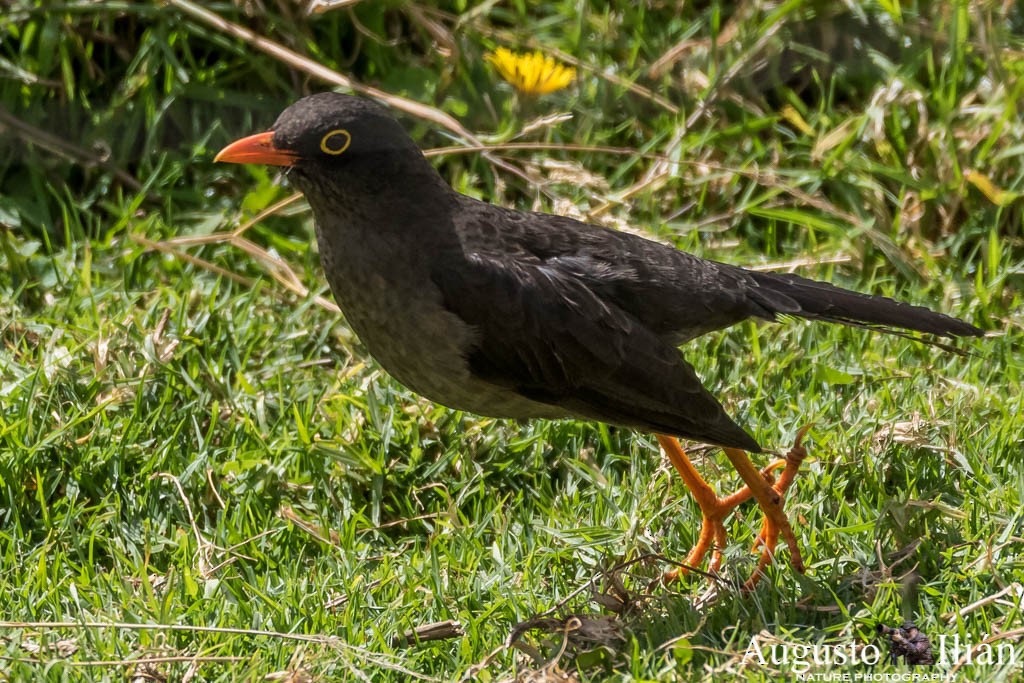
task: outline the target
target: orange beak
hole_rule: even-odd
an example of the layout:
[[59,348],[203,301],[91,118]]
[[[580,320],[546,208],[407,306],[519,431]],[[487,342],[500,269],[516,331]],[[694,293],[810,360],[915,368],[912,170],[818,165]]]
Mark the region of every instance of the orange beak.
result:
[[222,162],[248,164],[254,163],[278,166],[293,166],[299,156],[294,152],[275,147],[272,142],[273,132],[269,131],[240,139],[230,144],[221,150],[214,159],[215,162]]

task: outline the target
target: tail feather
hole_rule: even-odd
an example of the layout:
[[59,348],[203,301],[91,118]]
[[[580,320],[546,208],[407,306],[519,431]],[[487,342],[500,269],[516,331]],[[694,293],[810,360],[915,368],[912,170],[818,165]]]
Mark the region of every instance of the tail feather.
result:
[[901,302],[885,297],[862,294],[790,274],[754,272],[747,271],[757,285],[750,293],[753,298],[773,314],[785,314],[858,326],[877,326],[909,330],[948,337],[983,336],[982,330],[962,320],[921,307]]

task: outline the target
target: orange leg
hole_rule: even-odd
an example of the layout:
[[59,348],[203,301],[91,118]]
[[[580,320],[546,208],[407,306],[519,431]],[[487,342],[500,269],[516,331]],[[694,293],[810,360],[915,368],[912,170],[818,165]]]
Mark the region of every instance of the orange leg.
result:
[[784,538],[790,550],[792,564],[798,572],[803,573],[805,569],[794,534],[782,507],[782,501],[787,490],[792,484],[807,453],[801,441],[811,426],[807,425],[798,430],[793,446],[787,454],[785,461],[778,461],[772,464],[784,463],[784,469],[779,479],[771,488],[779,497],[779,503],[774,516],[766,510],[761,531],[754,545],[754,550],[763,545],[757,568],[742,588],[746,591],[752,590],[764,575],[764,570],[771,563],[780,535]]
[[[718,497],[696,470],[676,439],[665,435],[656,435],[661,446],[693,495],[702,512],[702,527],[698,540],[684,562],[684,566],[666,573],[665,580],[672,580],[699,566],[710,549],[713,554],[709,568],[713,573],[721,567],[722,549],[727,541],[724,520],[736,506],[752,498],[757,499],[764,513],[765,520],[755,548],[763,546],[757,569],[744,586],[744,590],[751,590],[764,574],[764,570],[772,560],[780,535],[786,540],[794,567],[802,573],[804,567],[792,529],[782,507],[784,494],[792,483],[806,454],[801,442],[808,427],[798,431],[796,442],[785,460],[777,460],[759,472],[742,450],[726,448],[725,453],[747,485],[727,497]],[[780,467],[784,468],[778,482],[772,483],[771,473]]]

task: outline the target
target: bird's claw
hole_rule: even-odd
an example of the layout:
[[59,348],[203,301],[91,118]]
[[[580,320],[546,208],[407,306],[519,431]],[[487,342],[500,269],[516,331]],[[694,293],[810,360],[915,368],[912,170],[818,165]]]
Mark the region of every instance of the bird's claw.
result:
[[773,561],[775,552],[780,536],[784,539],[789,550],[792,565],[795,570],[802,573],[806,570],[793,530],[784,512],[782,503],[789,488],[795,480],[801,466],[808,454],[802,442],[811,425],[806,425],[798,430],[792,447],[784,459],[777,460],[764,469],[770,471],[782,467],[783,471],[778,480],[770,487],[778,494],[779,500],[776,514],[765,511],[762,529],[754,543],[753,551],[761,550],[757,567],[743,586],[744,591],[753,590],[763,576],[768,565]]
[[[743,586],[744,591],[751,591],[764,575],[764,571],[772,561],[780,537],[784,539],[789,548],[793,567],[802,574],[804,565],[795,536],[783,507],[786,493],[792,484],[807,453],[802,441],[810,425],[798,430],[793,446],[784,459],[775,460],[760,471],[754,470],[763,482],[756,495],[749,484],[730,495],[717,497],[696,473],[678,442],[670,437],[658,436],[659,440],[669,459],[686,481],[702,511],[702,526],[698,540],[681,565],[663,575],[663,582],[674,581],[700,566],[710,551],[711,557],[708,570],[712,575],[719,570],[723,559],[722,550],[728,540],[724,520],[737,506],[753,497],[757,498],[764,512],[764,522],[754,545],[754,551],[760,550],[758,566]],[[740,458],[752,469],[745,454],[735,449],[727,449],[727,454],[735,465]],[[776,481],[773,472],[783,469]]]

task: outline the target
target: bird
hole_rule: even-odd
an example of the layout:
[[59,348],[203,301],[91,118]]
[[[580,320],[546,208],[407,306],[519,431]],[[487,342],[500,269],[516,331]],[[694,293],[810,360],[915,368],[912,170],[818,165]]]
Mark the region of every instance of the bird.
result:
[[[550,214],[501,207],[460,194],[445,181],[389,110],[370,98],[327,91],[299,99],[283,111],[269,130],[239,139],[219,151],[214,161],[283,167],[290,183],[303,193],[312,210],[321,264],[339,308],[371,356],[396,380],[418,394],[450,408],[495,418],[592,420],[653,434],[702,509],[702,528],[697,542],[680,566],[665,576],[672,579],[700,565],[711,550],[710,570],[719,571],[726,534],[723,520],[741,501],[756,498],[765,518],[754,547],[762,546],[759,563],[743,588],[752,589],[772,561],[780,538],[786,541],[794,570],[803,572],[803,560],[782,503],[806,453],[801,429],[787,457],[757,470],[746,453],[762,453],[761,445],[729,416],[681,353],[680,345],[751,318],[773,321],[784,315],[893,332],[905,330],[951,338],[982,336],[980,328],[950,316],[888,298],[858,293],[792,274],[753,271],[699,257],[638,235]],[[720,446],[746,486],[730,496],[718,497],[694,467],[677,438]]]

